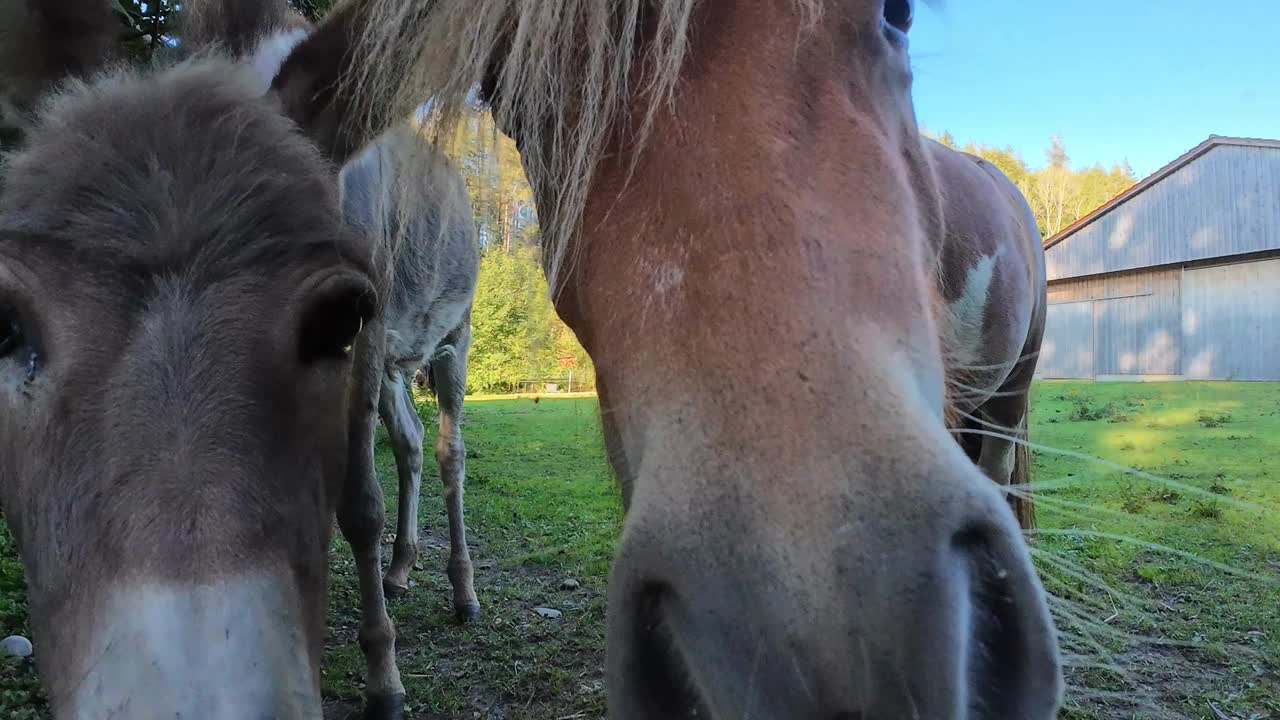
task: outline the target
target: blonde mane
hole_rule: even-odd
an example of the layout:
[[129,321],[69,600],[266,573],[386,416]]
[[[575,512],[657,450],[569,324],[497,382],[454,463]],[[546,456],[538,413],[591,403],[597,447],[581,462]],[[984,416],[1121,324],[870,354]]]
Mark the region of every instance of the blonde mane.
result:
[[[351,79],[357,97],[391,102],[394,116],[409,116],[431,99],[427,120],[437,139],[457,136],[452,130],[468,107],[467,97],[482,83],[491,91],[493,116],[502,129],[518,127],[525,171],[536,197],[543,236],[544,266],[554,292],[571,248],[581,244],[569,242],[579,230],[588,187],[607,142],[623,132],[626,148],[636,149],[643,145],[657,111],[674,101],[676,87],[690,47],[690,24],[698,0],[386,0],[365,3],[370,13],[356,49],[362,61]],[[815,18],[822,0],[796,0],[810,18]]]

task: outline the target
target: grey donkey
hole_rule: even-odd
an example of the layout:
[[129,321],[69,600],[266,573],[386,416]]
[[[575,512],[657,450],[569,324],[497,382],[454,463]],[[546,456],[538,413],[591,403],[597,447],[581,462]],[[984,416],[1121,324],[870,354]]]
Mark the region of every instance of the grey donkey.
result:
[[[410,393],[410,378],[427,365],[438,402],[439,428],[434,451],[443,485],[449,528],[450,552],[447,570],[453,589],[453,606],[459,621],[473,621],[479,613],[466,537],[463,509],[465,450],[460,424],[467,377],[471,307],[478,274],[479,252],[469,204],[461,178],[441,153],[423,144],[420,133],[408,126],[391,130],[343,169],[341,177],[343,215],[349,223],[399,249],[385,307],[386,346],[380,369],[382,376],[377,408],[393,446],[399,475],[399,502],[396,536],[391,564],[382,583],[387,597],[404,595],[417,556],[418,508],[423,457],[424,431]],[[421,165],[415,168],[414,180],[425,183],[411,215],[399,211],[405,198],[397,162],[407,155],[432,166],[420,179]]]
[[[318,718],[333,519],[352,546],[359,577],[362,618],[358,639],[367,659],[367,718],[402,718],[405,697],[394,654],[395,631],[386,610],[380,553],[386,508],[371,463],[377,417],[386,418],[401,467],[401,523],[388,588],[399,589],[413,560],[422,428],[409,404],[402,374],[428,361],[441,399],[441,432],[437,447],[450,508],[454,605],[465,618],[478,612],[462,528],[463,447],[458,430],[478,250],[470,211],[459,176],[405,125],[354,126],[352,97],[333,94],[364,6],[348,3],[312,32],[266,2],[226,0],[227,22],[209,22],[232,55],[201,52],[177,64],[134,69],[111,65],[110,49],[119,30],[107,0],[0,0],[0,104],[26,137],[0,168],[0,499],[26,572],[38,666],[55,718]],[[437,169],[415,193],[388,193],[398,180],[397,162],[417,155],[432,158]],[[102,383],[90,393],[77,380],[92,368]],[[189,0],[183,13],[220,5]]]

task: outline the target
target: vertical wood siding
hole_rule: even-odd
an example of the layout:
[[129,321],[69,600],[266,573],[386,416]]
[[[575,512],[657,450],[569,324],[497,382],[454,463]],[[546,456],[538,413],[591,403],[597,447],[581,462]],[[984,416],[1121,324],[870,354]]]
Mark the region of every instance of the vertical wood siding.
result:
[[1103,375],[1182,375],[1189,379],[1236,380],[1280,380],[1280,258],[1211,266],[1150,270],[1100,278],[1084,278],[1054,283],[1050,288],[1045,340],[1036,376],[1047,378],[1090,378]]
[[1261,261],[1186,270],[1183,278],[1182,307],[1182,331],[1184,342],[1182,373],[1189,378],[1229,380],[1280,380],[1280,258]]
[[[1041,377],[1091,377],[1095,375],[1166,375],[1180,373],[1181,347],[1181,328],[1180,269],[1161,269],[1101,278],[1086,278],[1056,283],[1049,290],[1050,308],[1046,323],[1046,345],[1052,344],[1055,355],[1066,347],[1081,348],[1087,346],[1091,354],[1089,361],[1055,359],[1037,371]],[[1080,338],[1088,335],[1087,343]]]
[[1036,376],[1048,378],[1093,378],[1093,325],[1092,302],[1077,302],[1050,305],[1047,309],[1046,330],[1037,365]]

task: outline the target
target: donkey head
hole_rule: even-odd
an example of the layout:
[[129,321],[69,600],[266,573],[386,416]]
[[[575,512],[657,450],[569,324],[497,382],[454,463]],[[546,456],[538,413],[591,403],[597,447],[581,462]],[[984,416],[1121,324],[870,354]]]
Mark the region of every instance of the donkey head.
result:
[[38,661],[58,717],[320,717],[318,689],[330,527],[348,464],[349,406],[361,393],[352,360],[376,328],[384,276],[369,240],[343,225],[333,164],[361,143],[330,129],[322,134],[300,132],[298,126],[336,128],[329,101],[310,91],[336,81],[337,67],[305,60],[343,55],[344,33],[326,25],[298,46],[292,79],[277,78],[277,93],[265,95],[253,64],[207,55],[165,68],[137,71],[103,65],[117,28],[104,0],[0,4],[0,57],[12,57],[15,41],[38,63],[0,68],[1,87],[30,118],[26,142],[0,173],[0,501],[16,536],[27,573]]

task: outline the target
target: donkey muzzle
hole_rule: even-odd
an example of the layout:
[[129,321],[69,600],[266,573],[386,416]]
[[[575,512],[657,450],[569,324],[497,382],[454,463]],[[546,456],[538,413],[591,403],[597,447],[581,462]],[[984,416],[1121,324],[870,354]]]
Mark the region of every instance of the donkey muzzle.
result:
[[80,679],[65,706],[55,700],[56,717],[99,720],[111,718],[142,720],[182,718],[193,720],[318,720],[322,717],[316,660],[308,652],[312,644],[303,631],[303,611],[297,595],[275,576],[234,576],[202,584],[143,582],[114,589],[86,635],[92,638]]

